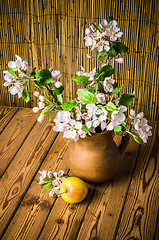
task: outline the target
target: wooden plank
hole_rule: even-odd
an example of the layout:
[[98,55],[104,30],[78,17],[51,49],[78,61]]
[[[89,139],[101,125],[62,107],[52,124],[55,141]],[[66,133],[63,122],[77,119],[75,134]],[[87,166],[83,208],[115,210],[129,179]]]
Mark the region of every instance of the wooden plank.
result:
[[159,169],[159,143],[157,137],[158,132],[157,131],[157,123],[153,125],[153,135],[149,142],[146,146],[141,148],[139,156],[128,193],[125,205],[123,211],[121,220],[116,238],[117,239],[143,239],[153,240],[155,231],[156,222],[158,209],[159,191],[158,192],[159,186],[159,177],[158,173]]
[[7,126],[2,133],[0,137],[0,143],[1,141],[0,148],[0,178],[10,163],[12,159],[18,151],[21,146],[36,122],[37,116],[37,114],[34,114],[31,109],[27,109],[21,108],[18,111]]
[[[0,200],[0,226],[1,224],[0,231],[0,237],[1,237],[6,228],[14,214],[17,208],[34,177],[44,159],[48,152],[53,142],[57,135],[57,133],[53,131],[53,122],[48,122],[47,117],[41,124],[37,123],[34,127],[18,152],[12,161],[10,165],[0,180],[1,191]],[[30,121],[31,123],[31,118]]]
[[[42,192],[44,187],[38,185],[40,173],[37,173],[30,187],[17,211],[10,224],[3,238],[8,240],[11,239],[37,239],[40,232],[48,216],[48,215],[56,200],[56,197],[49,198],[48,191],[43,194]],[[59,134],[59,135],[55,141],[48,154],[40,169],[41,170],[48,169],[46,170],[57,171],[62,169],[66,172],[64,173],[68,172],[67,163],[65,156],[65,152],[70,141],[71,140],[63,139],[63,134]],[[56,216],[54,220],[58,222],[58,217]],[[59,198],[58,201],[62,201]]]
[[10,107],[0,106],[0,134],[1,134],[3,130],[7,125],[12,118],[15,114],[17,112],[18,108],[14,108]]
[[[87,184],[89,191],[87,196],[85,200],[79,204],[73,205],[68,204],[63,201],[62,199],[58,199],[55,203],[46,222],[42,232],[39,238],[40,239],[71,239],[69,240],[76,239],[77,235],[88,207],[91,201],[92,197],[94,193],[94,185],[91,184]],[[119,137],[115,139],[116,144],[119,145],[121,138]],[[71,175],[71,172],[68,173]]]
[[112,240],[113,238],[116,227],[125,198],[126,197],[132,172],[135,164],[139,149],[139,145],[130,137],[129,142],[126,138],[124,144],[128,144],[122,156],[118,173],[118,177],[111,181],[105,183],[101,185],[97,185],[93,198],[89,206],[84,219],[80,230],[77,239],[108,239]]
[[[73,207],[69,204],[65,203],[62,199],[58,198],[55,204],[55,198],[48,198],[48,192],[42,194],[42,187],[37,185],[39,174],[37,174],[25,197],[12,220],[3,238],[4,239],[23,239],[25,236],[25,239],[37,239],[40,232],[44,225],[44,230],[41,235],[39,239],[49,239],[47,235],[52,236],[56,235],[56,239],[59,235],[60,239],[65,233],[69,239],[73,239],[77,233],[77,231],[80,226],[81,222],[91,198],[93,191],[93,186],[89,184],[89,193],[86,200],[78,205],[73,205]],[[65,157],[65,151],[68,146],[68,140],[62,138],[62,134],[60,134],[56,140],[42,166],[41,165],[41,170],[45,169],[54,171],[62,169],[67,171],[67,163]],[[120,138],[116,138],[115,140],[118,145],[121,140]],[[52,206],[53,210],[51,212]],[[50,210],[51,214],[49,216]],[[52,232],[53,225],[54,227]]]

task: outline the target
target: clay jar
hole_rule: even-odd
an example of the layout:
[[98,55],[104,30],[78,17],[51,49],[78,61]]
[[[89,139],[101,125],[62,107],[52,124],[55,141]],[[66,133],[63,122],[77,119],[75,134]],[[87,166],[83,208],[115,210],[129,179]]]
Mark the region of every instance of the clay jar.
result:
[[97,133],[92,136],[88,136],[84,139],[80,138],[77,142],[71,141],[67,151],[67,158],[69,167],[74,175],[86,181],[94,183],[98,183],[103,182],[113,177],[114,177],[115,173],[118,168],[120,159],[120,153],[117,147],[112,138],[112,132],[107,131],[105,132]]

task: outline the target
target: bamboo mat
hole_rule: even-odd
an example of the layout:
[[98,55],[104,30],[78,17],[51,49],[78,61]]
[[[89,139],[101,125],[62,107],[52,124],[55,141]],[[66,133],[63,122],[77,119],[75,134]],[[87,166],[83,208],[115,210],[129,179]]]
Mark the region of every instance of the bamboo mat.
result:
[[54,67],[62,72],[62,80],[64,87],[64,99],[67,100],[75,96],[77,86],[71,79],[82,65],[88,72],[97,65],[97,63],[87,59],[86,55],[88,51],[84,44],[85,29],[93,22],[97,24],[104,18],[111,15],[116,19],[123,33],[123,41],[129,48],[128,54],[124,56],[125,60],[124,64],[119,65],[115,62],[115,71],[114,78],[121,84],[125,83],[124,92],[135,92],[134,108],[139,111],[144,111],[146,116],[151,120],[157,120],[158,98],[159,94],[158,69],[158,30],[159,24],[158,13],[159,15],[157,0],[106,0],[36,0],[2,0],[0,4],[0,34],[1,38],[0,43],[0,94],[0,105],[31,107],[36,106],[36,99],[33,95],[34,87],[30,86],[30,95],[33,100],[26,104],[16,96],[11,96],[3,85],[3,70],[7,70],[7,62],[15,59],[15,54],[18,54],[32,66],[37,67],[37,69]]

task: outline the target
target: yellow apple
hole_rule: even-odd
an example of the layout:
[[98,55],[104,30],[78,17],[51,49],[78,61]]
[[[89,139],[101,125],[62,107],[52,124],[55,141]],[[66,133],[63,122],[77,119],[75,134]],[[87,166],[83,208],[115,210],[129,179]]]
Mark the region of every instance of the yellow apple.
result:
[[85,182],[84,182],[80,179],[76,177],[69,177],[65,179],[64,179],[60,187],[60,190],[61,196],[63,199],[65,201],[69,203],[77,203],[82,201],[86,196],[88,192],[87,186],[86,186]]

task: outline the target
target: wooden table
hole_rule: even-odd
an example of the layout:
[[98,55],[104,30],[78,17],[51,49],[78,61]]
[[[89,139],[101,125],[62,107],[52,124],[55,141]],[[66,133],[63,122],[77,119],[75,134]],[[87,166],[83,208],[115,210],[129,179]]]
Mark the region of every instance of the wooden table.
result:
[[112,240],[114,239],[155,240],[159,239],[159,213],[158,209],[159,203],[159,146],[157,146],[157,123],[152,121],[153,131],[153,135],[149,140],[147,146],[140,146],[134,142],[130,136],[122,139],[115,136],[115,140],[118,145],[121,141],[119,148],[122,154],[118,175],[115,179],[99,185],[87,184],[89,192],[85,200],[79,204],[72,205],[65,202],[61,198],[49,197],[48,192],[42,193],[43,188],[38,184],[40,175],[37,171],[46,169],[47,170],[57,171],[61,169],[70,174],[65,157],[65,153],[70,141],[53,131],[53,123],[46,120],[40,124],[36,121],[38,115],[33,113],[31,109],[18,108],[0,107],[0,177],[0,238],[4,240],[14,239],[42,240],[55,239],[59,240],[66,239],[72,240],[76,239],[81,240]]

